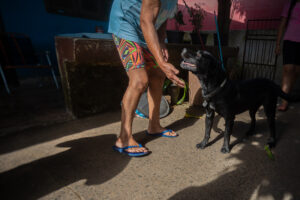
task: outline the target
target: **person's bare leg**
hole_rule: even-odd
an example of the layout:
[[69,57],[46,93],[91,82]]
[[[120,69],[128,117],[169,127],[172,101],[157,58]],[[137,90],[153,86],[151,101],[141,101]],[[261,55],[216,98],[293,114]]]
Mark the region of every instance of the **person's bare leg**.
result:
[[[159,133],[165,130],[167,130],[160,125],[160,116],[159,118],[160,112],[160,105],[162,94],[162,89],[164,82],[165,78],[165,74],[158,68],[149,67],[147,70],[148,75],[149,79],[148,95],[149,115],[149,121],[148,132],[149,134],[154,133]],[[178,135],[173,131],[173,132],[164,133],[167,135],[176,136],[174,135]]]
[[[293,86],[297,76],[297,73],[296,66],[292,64],[286,64],[288,65],[284,65],[283,70],[282,86],[282,90],[286,93],[289,93],[291,90]],[[282,99],[282,102],[280,106],[278,106],[278,110],[283,111],[285,111],[286,110],[288,106],[288,102],[286,100]]]
[[[118,147],[134,146],[139,144],[134,140],[134,139],[132,135],[132,124],[134,116],[135,111],[137,107],[141,94],[144,92],[148,85],[148,76],[146,70],[143,68],[139,69],[134,69],[130,71],[127,73],[129,78],[129,83],[125,93],[123,97],[122,104],[121,126],[120,135],[117,140],[115,144]],[[142,147],[143,148],[137,147],[139,148],[131,148],[126,150],[129,152],[145,152],[149,151],[146,148]]]

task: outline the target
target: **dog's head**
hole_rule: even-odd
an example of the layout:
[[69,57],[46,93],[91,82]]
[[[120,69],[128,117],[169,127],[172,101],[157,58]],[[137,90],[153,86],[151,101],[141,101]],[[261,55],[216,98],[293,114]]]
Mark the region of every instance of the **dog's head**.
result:
[[206,51],[199,50],[196,52],[191,52],[184,48],[181,54],[183,60],[180,64],[181,68],[188,70],[199,76],[208,77],[214,76],[221,73],[222,69],[218,60],[210,53]]

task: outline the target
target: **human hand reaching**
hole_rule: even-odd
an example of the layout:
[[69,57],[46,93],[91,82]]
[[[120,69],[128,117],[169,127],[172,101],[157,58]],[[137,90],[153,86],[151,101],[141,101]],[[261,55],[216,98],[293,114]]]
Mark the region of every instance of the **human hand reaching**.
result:
[[179,72],[180,71],[176,69],[171,63],[165,62],[161,64],[160,63],[160,67],[162,71],[166,74],[167,78],[173,82],[175,84],[182,88],[186,87],[185,86],[185,82],[178,77],[176,76]]

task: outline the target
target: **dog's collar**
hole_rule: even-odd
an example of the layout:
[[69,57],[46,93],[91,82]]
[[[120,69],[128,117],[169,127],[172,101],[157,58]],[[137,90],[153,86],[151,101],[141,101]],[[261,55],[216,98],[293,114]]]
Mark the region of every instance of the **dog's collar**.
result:
[[208,101],[214,96],[221,91],[225,84],[226,84],[227,80],[227,79],[226,77],[219,87],[214,90],[208,94],[206,96],[203,92],[202,95],[204,99],[204,100]]

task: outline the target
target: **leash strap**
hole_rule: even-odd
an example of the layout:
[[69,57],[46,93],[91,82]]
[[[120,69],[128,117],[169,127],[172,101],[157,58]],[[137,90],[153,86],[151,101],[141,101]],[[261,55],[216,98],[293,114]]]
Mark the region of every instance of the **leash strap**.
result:
[[202,95],[204,99],[209,101],[210,99],[211,98],[216,95],[220,90],[221,92],[222,87],[223,88],[227,81],[226,77],[222,83],[221,83],[220,87],[219,87],[211,92],[211,93],[204,95],[206,94],[202,94]]
[[219,50],[220,54],[220,58],[222,66],[223,71],[225,71],[225,69],[223,59],[221,44],[220,36],[219,31],[217,19],[215,11],[214,10],[214,15],[216,27],[218,42]]

